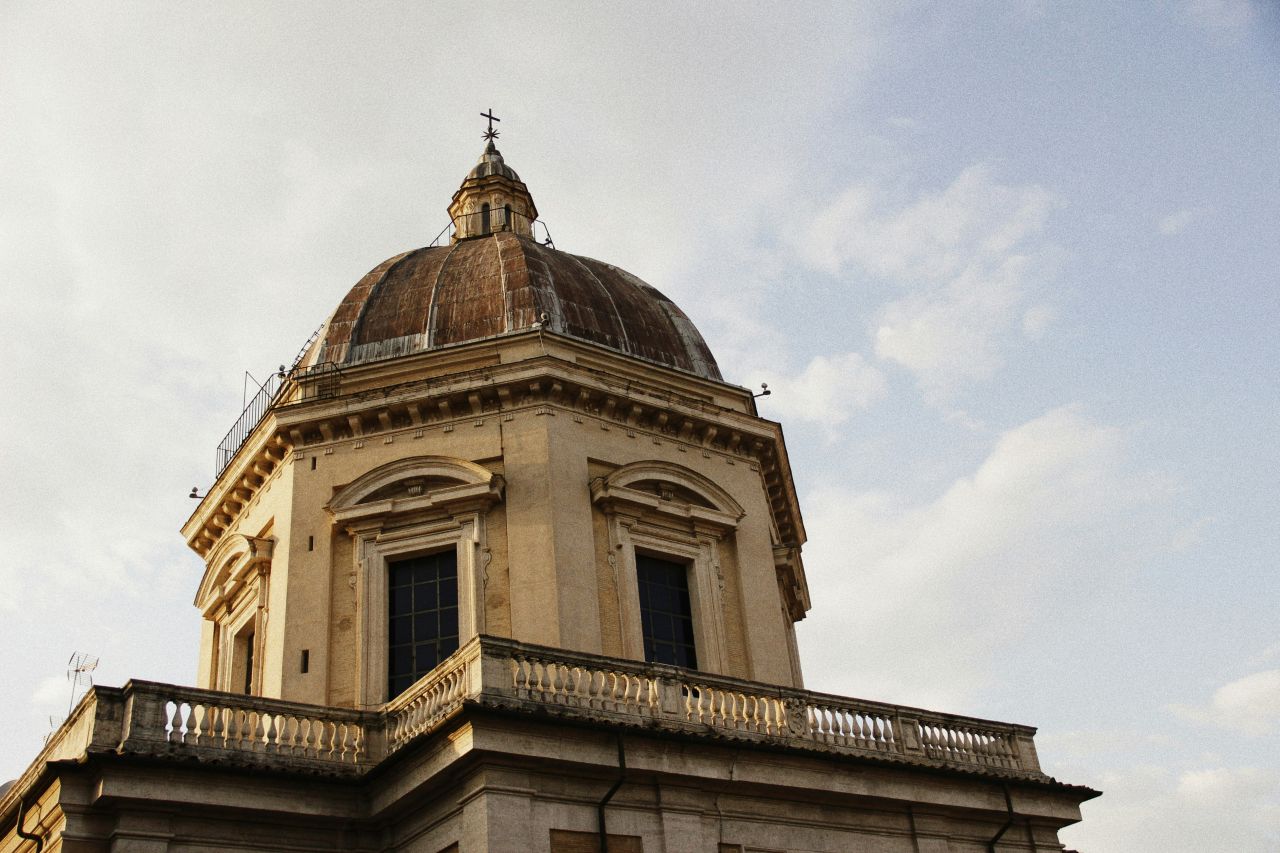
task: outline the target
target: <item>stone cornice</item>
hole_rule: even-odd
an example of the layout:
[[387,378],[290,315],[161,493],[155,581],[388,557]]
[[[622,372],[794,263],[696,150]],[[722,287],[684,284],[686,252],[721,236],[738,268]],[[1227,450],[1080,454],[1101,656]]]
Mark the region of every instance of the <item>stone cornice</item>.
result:
[[[557,337],[545,342],[539,336],[518,335],[467,350],[488,364],[465,370],[465,353],[448,353],[456,372],[412,378],[410,360],[424,368],[435,364],[431,353],[346,369],[340,377],[301,374],[266,416],[183,528],[188,544],[205,557],[290,452],[327,448],[377,437],[384,441],[406,433],[417,436],[430,429],[450,429],[461,423],[556,412],[671,443],[683,449],[757,467],[766,491],[779,545],[798,549],[806,538],[780,424],[758,417],[747,390],[637,363],[631,358]],[[807,590],[799,557],[788,564],[792,589]],[[516,361],[493,363],[492,350],[517,349]],[[383,385],[395,372],[403,378],[397,384]],[[807,591],[798,597],[807,608]],[[530,347],[539,343],[546,354]]]

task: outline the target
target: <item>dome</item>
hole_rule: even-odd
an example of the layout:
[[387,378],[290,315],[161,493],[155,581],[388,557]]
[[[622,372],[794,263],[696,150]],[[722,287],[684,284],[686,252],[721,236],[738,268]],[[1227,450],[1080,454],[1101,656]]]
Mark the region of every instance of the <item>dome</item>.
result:
[[[667,297],[634,275],[604,262],[559,251],[510,230],[461,240],[450,245],[416,249],[385,260],[356,283],[329,320],[306,361],[310,363],[358,364],[526,331],[540,322],[545,330],[609,348],[634,357],[714,380],[721,380],[719,369],[703,338],[685,314]],[[498,155],[495,168],[507,169]]]
[[476,165],[467,176],[467,180],[473,180],[496,176],[500,176],[513,181],[521,181],[515,170],[508,166],[492,141],[490,141]]

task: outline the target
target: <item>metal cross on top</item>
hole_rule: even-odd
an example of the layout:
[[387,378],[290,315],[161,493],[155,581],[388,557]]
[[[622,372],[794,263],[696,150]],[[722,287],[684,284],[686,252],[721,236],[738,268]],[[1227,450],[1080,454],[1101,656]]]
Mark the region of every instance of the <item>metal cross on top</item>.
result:
[[499,132],[494,129],[493,123],[500,120],[492,114],[492,109],[485,113],[481,113],[482,117],[486,117],[489,122],[487,131],[481,137],[491,141],[499,136]]

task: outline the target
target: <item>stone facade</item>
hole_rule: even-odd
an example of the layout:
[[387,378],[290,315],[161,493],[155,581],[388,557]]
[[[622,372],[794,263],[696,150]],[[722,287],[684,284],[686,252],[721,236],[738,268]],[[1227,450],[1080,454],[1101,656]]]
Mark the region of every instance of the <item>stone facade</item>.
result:
[[[725,383],[695,328],[659,293],[609,266],[529,245],[521,229],[475,228],[476,203],[537,216],[527,189],[491,146],[454,198],[455,242],[429,276],[398,255],[357,285],[245,433],[182,532],[206,566],[195,600],[203,622],[197,688],[140,682],[92,691],[0,802],[0,850],[146,850],[667,851],[901,851],[1062,850],[1056,835],[1097,792],[1056,782],[1042,772],[1030,728],[805,691],[793,627],[811,606],[800,553],[805,537],[780,425],[758,417],[750,391]],[[389,695],[389,574],[396,560],[443,553],[456,568],[458,650],[398,695]],[[647,661],[637,562],[658,557],[686,572],[696,670]],[[443,334],[439,314],[471,319]],[[446,265],[458,256],[454,285],[441,290]],[[623,292],[638,305],[620,311]]]

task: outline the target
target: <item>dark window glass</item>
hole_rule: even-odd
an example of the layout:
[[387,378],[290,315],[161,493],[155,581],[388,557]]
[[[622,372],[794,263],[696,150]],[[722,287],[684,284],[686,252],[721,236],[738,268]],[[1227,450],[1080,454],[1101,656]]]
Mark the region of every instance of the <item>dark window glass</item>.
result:
[[254,633],[250,632],[245,637],[245,661],[244,694],[249,695],[252,693],[252,681],[254,661]]
[[389,619],[388,700],[397,696],[458,648],[457,575],[456,551],[450,551],[393,562],[389,567],[390,606]]
[[682,564],[637,554],[637,576],[641,609],[645,657],[647,661],[672,664],[693,669],[697,668],[688,584],[688,567]]

